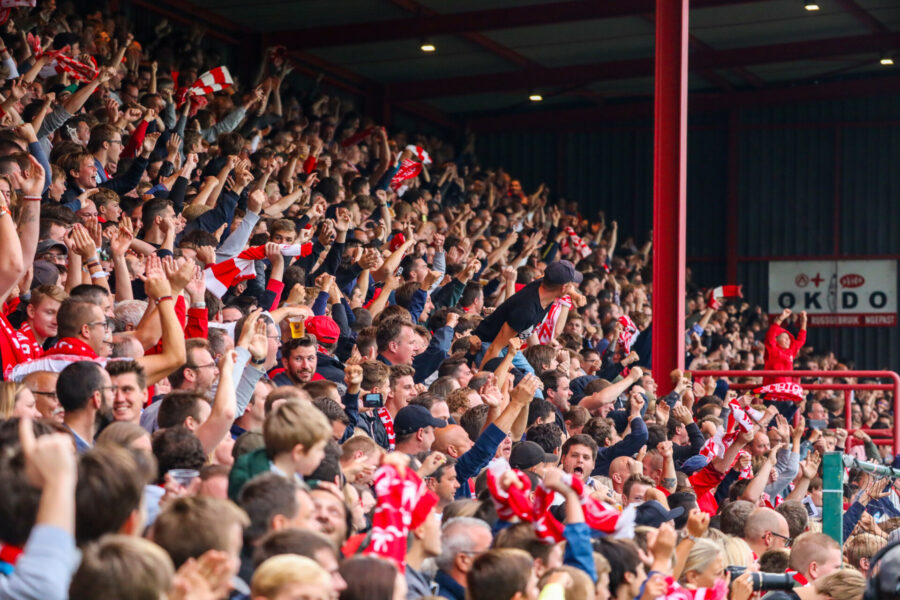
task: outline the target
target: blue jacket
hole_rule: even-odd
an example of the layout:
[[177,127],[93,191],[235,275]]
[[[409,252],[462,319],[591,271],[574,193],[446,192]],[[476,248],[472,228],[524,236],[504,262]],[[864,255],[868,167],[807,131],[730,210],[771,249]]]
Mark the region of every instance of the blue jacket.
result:
[[611,462],[616,458],[620,456],[631,456],[638,452],[648,439],[648,430],[642,418],[637,417],[631,420],[631,431],[623,440],[612,446],[598,449],[598,452],[594,470],[591,475],[598,476],[596,475],[608,476]]
[[434,581],[438,586],[437,595],[450,600],[465,600],[466,594],[465,588],[458,583],[443,571],[439,570],[435,576]]
[[453,340],[454,329],[446,326],[436,330],[433,334],[431,341],[425,351],[413,359],[413,366],[415,370],[414,383],[422,383],[433,373],[438,369],[440,365],[448,356]]
[[466,499],[472,497],[469,486],[469,479],[477,476],[488,464],[495,454],[499,446],[505,439],[507,434],[491,422],[484,430],[476,441],[474,446],[458,458],[456,464],[457,481],[461,484],[455,495],[455,499]]

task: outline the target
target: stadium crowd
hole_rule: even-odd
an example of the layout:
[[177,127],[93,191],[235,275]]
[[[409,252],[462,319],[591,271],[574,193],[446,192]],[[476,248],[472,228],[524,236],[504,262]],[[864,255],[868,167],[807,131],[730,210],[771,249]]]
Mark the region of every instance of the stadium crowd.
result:
[[[723,598],[861,599],[874,555],[900,533],[900,496],[891,483],[851,469],[845,485],[844,547],[822,533],[822,455],[835,450],[887,465],[895,458],[861,430],[893,427],[893,397],[881,391],[853,395],[852,423],[844,423],[844,393],[795,391],[809,379],[750,380],[769,387],[759,394],[736,393],[725,379],[691,378],[691,369],[748,369],[847,370],[832,354],[805,346],[806,314],[769,316],[727,291],[687,289],[686,370],[661,383],[650,375],[652,251],[599,215],[584,215],[543,186],[530,194],[512,174],[479,164],[471,137],[460,143],[383,128],[316,84],[299,92],[285,83],[292,66],[280,47],[268,50],[255,83],[234,80],[198,34],[160,22],[149,39],[134,40],[128,19],[43,0],[35,7],[14,8],[3,29],[0,152],[0,283],[4,311],[0,323],[0,599],[393,600],[442,597],[453,600]],[[873,598],[897,598],[894,581]]]

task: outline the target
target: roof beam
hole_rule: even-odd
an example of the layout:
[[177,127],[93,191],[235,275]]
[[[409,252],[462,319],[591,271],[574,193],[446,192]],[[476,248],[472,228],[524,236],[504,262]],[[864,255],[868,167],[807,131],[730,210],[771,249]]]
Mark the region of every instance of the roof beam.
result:
[[854,0],[835,0],[836,4],[842,9],[849,14],[875,34],[882,34],[891,32],[888,28],[862,7]]
[[[861,96],[900,93],[900,76],[891,76],[797,86],[791,85],[723,94],[715,93],[690,93],[689,98],[689,109],[691,113],[698,112],[725,111],[753,106],[796,103]],[[615,125],[616,121],[646,118],[648,127],[652,127],[653,100],[606,105],[601,111],[595,107],[557,110],[531,111],[509,114],[493,114],[467,119],[467,127],[478,133],[515,130],[550,131],[570,130],[579,131],[593,125],[606,126]]]
[[[428,36],[449,35],[553,24],[591,19],[603,19],[638,15],[655,12],[655,0],[565,0],[561,2],[515,7],[486,9],[447,14],[421,15],[416,17],[271,32],[273,43],[286,45],[293,48],[307,48],[379,42]],[[770,0],[692,0],[692,8],[696,9]]]
[[[654,63],[653,57],[553,68],[539,68],[472,76],[403,82],[391,85],[395,98],[399,100],[421,99],[471,93],[517,91],[543,86],[563,85],[652,76]],[[693,71],[729,68],[849,55],[864,52],[875,52],[900,47],[900,34],[886,34],[844,37],[722,50],[694,52],[690,55],[689,68]]]

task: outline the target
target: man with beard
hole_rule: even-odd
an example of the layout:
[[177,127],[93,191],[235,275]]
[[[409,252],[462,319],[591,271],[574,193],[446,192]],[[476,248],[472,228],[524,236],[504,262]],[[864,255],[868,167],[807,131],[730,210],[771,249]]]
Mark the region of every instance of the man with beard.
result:
[[83,453],[93,446],[97,418],[110,420],[112,408],[112,392],[113,386],[109,375],[99,364],[89,361],[78,361],[66,367],[59,375],[56,389],[58,398],[65,412],[64,426],[74,435],[77,453]]
[[299,385],[318,380],[325,379],[320,375],[316,373],[317,363],[317,341],[311,334],[305,336],[287,341],[282,347],[282,364],[285,371],[275,376],[273,380],[277,385]]

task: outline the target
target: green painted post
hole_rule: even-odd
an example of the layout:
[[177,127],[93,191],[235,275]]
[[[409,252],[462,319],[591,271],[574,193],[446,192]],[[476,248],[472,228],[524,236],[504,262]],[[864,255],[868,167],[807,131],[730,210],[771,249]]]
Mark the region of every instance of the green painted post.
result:
[[843,546],[843,454],[839,452],[827,452],[824,456],[823,479],[823,532],[833,538],[839,545]]

